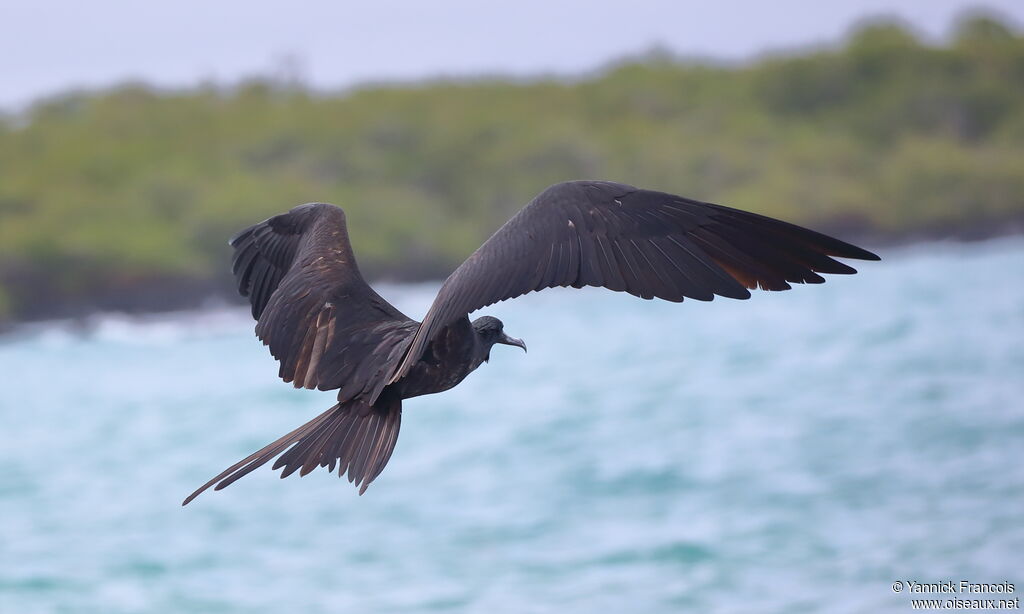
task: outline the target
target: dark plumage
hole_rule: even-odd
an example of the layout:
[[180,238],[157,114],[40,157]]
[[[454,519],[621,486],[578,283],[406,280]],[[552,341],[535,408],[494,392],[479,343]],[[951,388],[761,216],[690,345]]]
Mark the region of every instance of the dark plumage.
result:
[[609,182],[577,181],[552,185],[514,216],[447,278],[421,324],[409,318],[378,295],[361,277],[350,245],[343,210],[325,203],[305,204],[241,231],[229,242],[235,249],[233,268],[240,294],[249,298],[258,336],[280,363],[280,377],[298,387],[338,391],[336,406],[219,474],[187,498],[184,505],[215,483],[219,490],[275,457],[274,469],[283,468],[282,478],[298,470],[302,476],[319,466],[345,474],[364,492],[388,462],[398,437],[402,399],[449,390],[489,358],[494,343],[527,347],[504,333],[501,321],[487,315],[470,322],[467,314],[486,306],[536,290],[559,286],[599,286],[645,298],[711,300],[715,295],[746,300],[750,289],[785,290],[793,283],[823,283],[820,273],[852,274],[857,271],[831,257],[878,260],[876,254],[816,232],[764,216],[672,195]]

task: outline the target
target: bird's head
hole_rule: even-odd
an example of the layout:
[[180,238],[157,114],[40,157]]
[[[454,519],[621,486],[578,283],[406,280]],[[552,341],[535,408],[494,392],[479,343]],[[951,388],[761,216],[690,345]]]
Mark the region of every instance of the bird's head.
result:
[[494,344],[502,344],[520,347],[525,351],[527,350],[525,343],[520,339],[512,338],[505,334],[502,321],[494,317],[488,316],[482,316],[471,323],[481,343],[484,353],[484,360],[488,361],[490,349]]

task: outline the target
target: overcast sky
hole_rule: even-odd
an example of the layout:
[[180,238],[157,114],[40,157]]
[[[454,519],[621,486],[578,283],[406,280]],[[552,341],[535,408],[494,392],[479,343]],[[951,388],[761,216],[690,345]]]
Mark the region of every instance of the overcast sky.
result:
[[[366,81],[499,73],[513,75],[580,73],[615,58],[659,45],[682,54],[741,61],[761,52],[837,41],[859,19],[882,14],[899,16],[935,40],[946,34],[954,17],[977,3],[955,0],[688,1],[517,0],[511,3],[482,0],[264,2],[223,0],[72,2],[3,0],[0,9],[0,109],[17,110],[36,98],[74,87],[99,87],[134,78],[165,86],[185,86],[209,79],[227,82],[280,69],[288,57],[308,82],[320,88],[339,88]],[[990,0],[983,5],[1024,24],[1024,0]]]

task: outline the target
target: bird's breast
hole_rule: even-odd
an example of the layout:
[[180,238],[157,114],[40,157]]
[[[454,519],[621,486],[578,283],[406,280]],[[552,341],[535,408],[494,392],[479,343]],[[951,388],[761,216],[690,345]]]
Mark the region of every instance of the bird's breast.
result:
[[475,358],[475,334],[467,318],[449,327],[430,344],[420,360],[410,369],[409,373],[395,384],[403,399],[446,391],[457,385],[480,364]]

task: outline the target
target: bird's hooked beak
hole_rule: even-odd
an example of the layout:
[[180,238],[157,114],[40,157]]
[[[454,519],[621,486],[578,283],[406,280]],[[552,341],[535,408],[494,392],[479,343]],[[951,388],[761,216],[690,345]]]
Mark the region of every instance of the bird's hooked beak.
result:
[[520,347],[527,353],[527,347],[523,340],[509,337],[506,333],[502,333],[496,343]]

